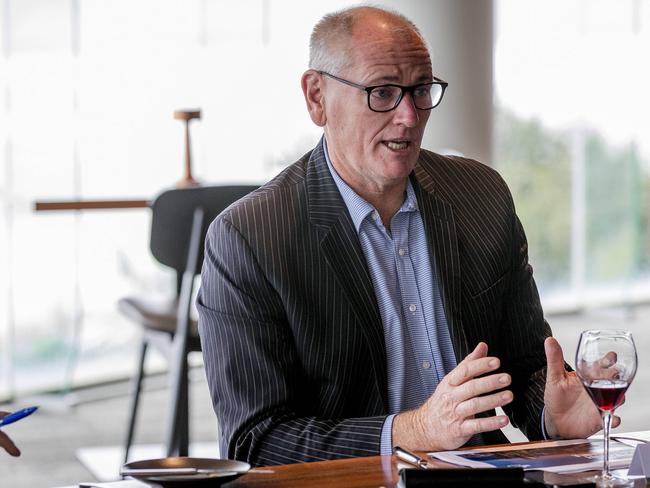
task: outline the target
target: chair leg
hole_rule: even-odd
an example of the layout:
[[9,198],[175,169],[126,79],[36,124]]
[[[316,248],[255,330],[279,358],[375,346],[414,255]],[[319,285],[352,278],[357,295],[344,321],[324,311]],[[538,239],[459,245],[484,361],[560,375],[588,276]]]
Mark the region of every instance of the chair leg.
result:
[[148,345],[147,341],[143,340],[141,344],[140,352],[137,365],[137,371],[132,383],[131,403],[129,424],[128,428],[124,454],[124,463],[127,463],[130,450],[132,444],[136,418],[144,371],[145,358]]
[[181,405],[178,422],[179,422],[178,429],[178,456],[188,456],[189,446],[189,384],[188,373],[182,378],[181,391]]
[[169,419],[167,425],[168,429],[166,439],[167,456],[187,456],[188,452],[188,416],[188,377],[187,354],[183,344],[175,343],[172,356],[173,359],[170,364],[170,404]]
[[187,456],[189,439],[188,390],[188,339],[190,335],[190,314],[193,286],[201,245],[201,233],[204,217],[204,211],[202,207],[197,207],[193,214],[186,268],[182,276],[177,313],[176,330],[173,340],[170,367],[171,384],[170,399],[170,417],[168,425],[167,448],[167,455],[170,456],[176,453],[180,456]]
[[181,457],[188,456],[189,448],[189,415],[188,386],[187,379],[181,379],[181,383],[176,387],[172,386],[171,405],[172,410],[170,414],[170,418],[166,449],[166,455],[169,457]]

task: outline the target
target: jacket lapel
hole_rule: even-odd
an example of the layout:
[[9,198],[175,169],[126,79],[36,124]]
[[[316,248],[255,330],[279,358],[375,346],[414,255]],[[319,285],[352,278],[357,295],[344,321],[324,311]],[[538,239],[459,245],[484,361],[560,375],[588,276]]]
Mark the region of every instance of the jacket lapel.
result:
[[310,222],[321,229],[321,249],[328,264],[336,276],[338,284],[349,301],[356,316],[369,346],[379,394],[386,411],[388,407],[386,357],[382,324],[372,282],[356,231],[346,206],[328,169],[321,142],[313,151],[307,168],[307,183],[309,215]]
[[434,181],[430,174],[419,163],[414,170],[415,176],[414,187],[420,208],[423,221],[429,240],[429,251],[433,269],[437,270],[438,281],[442,296],[450,334],[457,362],[459,362],[470,352],[462,322],[461,293],[461,281],[460,260],[456,227],[452,206],[436,194]]

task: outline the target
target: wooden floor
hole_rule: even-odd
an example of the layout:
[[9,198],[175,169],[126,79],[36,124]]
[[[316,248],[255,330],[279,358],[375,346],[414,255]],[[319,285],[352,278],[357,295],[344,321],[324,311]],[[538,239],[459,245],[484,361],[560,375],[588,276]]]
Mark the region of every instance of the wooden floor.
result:
[[[127,384],[119,384],[96,391],[82,392],[72,396],[37,400],[42,406],[38,413],[5,429],[24,452],[20,458],[11,458],[0,451],[0,485],[15,488],[36,488],[69,485],[94,478],[75,457],[75,452],[79,447],[120,445],[124,438],[128,405]],[[567,361],[573,365],[575,349],[580,331],[589,328],[626,328],[632,331],[637,342],[640,365],[636,379],[628,392],[626,404],[618,410],[624,421],[619,431],[648,430],[650,426],[647,408],[650,403],[650,354],[645,353],[650,349],[650,306],[627,311],[608,310],[579,315],[548,318],[555,334],[564,348]],[[141,414],[135,441],[142,444],[161,443],[163,439],[167,396],[163,376],[150,380],[141,405]],[[191,437],[195,442],[216,442],[216,422],[202,372],[195,369],[191,389]],[[521,434],[510,429],[505,432],[511,440],[523,440]],[[35,399],[26,399],[15,406],[0,406],[4,410],[25,406]],[[103,400],[87,401],[89,396],[103,396]]]

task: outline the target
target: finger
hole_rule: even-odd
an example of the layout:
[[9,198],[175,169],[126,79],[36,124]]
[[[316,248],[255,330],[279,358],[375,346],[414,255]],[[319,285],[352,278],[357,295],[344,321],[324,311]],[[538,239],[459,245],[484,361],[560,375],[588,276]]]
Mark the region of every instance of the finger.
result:
[[503,415],[496,416],[468,419],[463,422],[461,426],[461,432],[463,436],[471,436],[476,434],[500,429],[506,426],[509,422],[508,416]]
[[487,356],[488,348],[487,344],[484,342],[479,342],[473,351],[468,354],[465,358],[464,361],[469,360],[476,359]]
[[509,374],[505,373],[501,373],[472,379],[467,381],[452,392],[453,397],[456,401],[461,402],[507,387],[511,382],[511,378]]
[[513,395],[511,391],[503,391],[501,392],[480,397],[474,397],[460,403],[456,408],[456,413],[462,418],[466,418],[471,417],[479,413],[495,409],[495,408],[503,406],[511,402],[513,398]]
[[497,369],[500,365],[499,359],[494,357],[483,357],[475,359],[468,359],[469,356],[447,375],[448,381],[451,386],[457,387],[479,376]]
[[20,451],[10,438],[4,433],[0,431],[0,446],[4,448],[9,454],[15,457],[20,456]]
[[618,416],[614,415],[613,417],[612,415],[612,428],[614,428],[618,427],[621,423],[621,418]]
[[552,337],[549,337],[545,340],[544,345],[547,362],[547,382],[554,383],[562,380],[565,376],[564,359],[562,350],[560,345],[556,339]]

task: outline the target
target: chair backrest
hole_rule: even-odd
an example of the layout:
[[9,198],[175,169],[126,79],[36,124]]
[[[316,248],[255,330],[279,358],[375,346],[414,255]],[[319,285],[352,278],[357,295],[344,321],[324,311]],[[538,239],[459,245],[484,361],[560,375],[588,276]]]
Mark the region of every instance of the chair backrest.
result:
[[170,189],[159,194],[152,203],[152,218],[150,248],[153,255],[159,262],[176,270],[179,284],[187,263],[188,249],[195,210],[200,207],[203,211],[203,220],[202,224],[199,254],[195,274],[200,273],[203,260],[203,244],[208,227],[215,217],[234,202],[257,188],[257,186],[241,185],[237,186],[217,186],[195,187],[179,189]]

